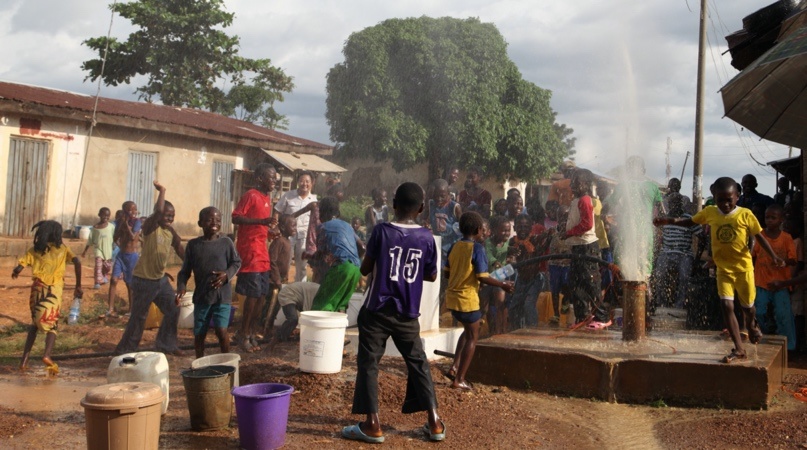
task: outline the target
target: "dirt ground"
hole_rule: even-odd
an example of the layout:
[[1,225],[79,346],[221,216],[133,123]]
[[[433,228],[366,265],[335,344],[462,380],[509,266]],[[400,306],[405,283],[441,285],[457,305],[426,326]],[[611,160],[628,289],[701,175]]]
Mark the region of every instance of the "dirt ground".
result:
[[[474,393],[452,391],[441,374],[450,363],[443,359],[431,365],[441,414],[447,426],[447,440],[438,444],[428,442],[420,430],[426,419],[424,414],[404,415],[399,412],[406,384],[405,368],[400,358],[384,358],[379,376],[381,416],[387,445],[393,448],[425,448],[435,446],[447,449],[492,448],[569,448],[584,449],[621,448],[664,449],[715,448],[807,448],[807,404],[798,400],[790,393],[807,385],[807,355],[792,355],[785,385],[768,410],[752,411],[668,407],[662,404],[646,405],[616,404],[478,384]],[[35,346],[30,372],[21,375],[17,370],[19,352],[7,349],[0,356],[0,448],[39,448],[45,443],[52,448],[85,448],[84,411],[78,403],[89,388],[104,384],[109,357],[70,359],[59,361],[61,372],[55,379],[46,377]],[[241,356],[240,383],[281,382],[296,388],[292,397],[285,448],[371,448],[339,437],[339,429],[362,419],[350,413],[355,373],[355,356],[346,356],[341,374],[319,375],[301,373],[298,369],[298,342],[288,342],[268,351]],[[237,420],[233,416],[229,430],[201,433],[191,431],[180,371],[189,367],[193,358],[190,351],[186,357],[168,356],[171,369],[169,408],[161,423],[160,448],[197,448],[226,449],[239,447]],[[112,351],[122,332],[124,320],[97,319],[102,299],[94,294],[107,294],[106,286],[99,291],[87,289],[82,307],[83,323],[74,327],[62,326],[57,341],[79,346],[63,352],[73,355]],[[3,307],[0,316],[0,341],[19,340],[22,335],[22,326],[29,324],[27,273],[15,281],[10,278],[11,267],[0,267],[0,286]],[[147,330],[140,348],[152,347],[156,330]],[[192,343],[191,330],[180,330],[181,345]],[[87,268],[84,286],[93,286]],[[68,277],[66,293],[75,282]],[[64,314],[72,297],[68,294]]]

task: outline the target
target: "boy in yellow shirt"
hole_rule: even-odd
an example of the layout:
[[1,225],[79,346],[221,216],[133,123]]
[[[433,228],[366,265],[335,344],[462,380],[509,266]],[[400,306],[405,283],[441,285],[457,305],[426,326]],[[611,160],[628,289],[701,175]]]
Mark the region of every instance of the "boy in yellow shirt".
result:
[[713,184],[714,192],[715,206],[708,206],[691,218],[658,218],[653,220],[656,226],[668,225],[691,226],[695,224],[708,224],[711,228],[711,239],[714,263],[717,267],[717,278],[718,292],[725,322],[735,346],[730,353],[721,360],[725,363],[730,363],[736,360],[745,360],[747,356],[742,344],[738,323],[733,311],[734,291],[738,293],[746,326],[749,331],[749,341],[754,344],[759,342],[762,334],[757,323],[754,305],[756,295],[752,256],[747,244],[750,236],[768,253],[777,267],[784,267],[785,261],[776,254],[763,234],[759,222],[749,209],[737,207],[738,195],[736,182],[730,177],[720,177]]

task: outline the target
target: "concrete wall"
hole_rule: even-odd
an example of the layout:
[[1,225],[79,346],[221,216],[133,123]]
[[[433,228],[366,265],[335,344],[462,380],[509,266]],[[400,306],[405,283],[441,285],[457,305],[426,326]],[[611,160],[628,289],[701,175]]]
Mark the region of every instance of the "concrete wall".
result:
[[9,169],[9,161],[10,139],[17,138],[41,140],[49,143],[48,177],[45,204],[46,218],[62,222],[63,226],[69,225],[68,217],[72,217],[78,185],[78,181],[86,143],[86,129],[79,122],[42,120],[39,131],[20,126],[20,116],[4,114],[0,122],[0,172],[3,181],[0,185],[0,234],[4,234],[3,221],[5,214],[13,214],[13,211],[7,211],[6,204]]
[[[174,204],[176,211],[174,228],[182,235],[194,235],[199,233],[197,223],[199,210],[211,204],[211,194],[213,161],[231,162],[237,170],[242,167],[243,160],[238,149],[217,142],[163,133],[105,126],[99,126],[91,140],[80,206],[79,224],[93,224],[100,206],[108,206],[114,213],[125,200],[129,152],[144,152],[156,154],[156,180],[166,187],[166,198]],[[152,205],[138,205],[141,215],[150,215]],[[158,192],[154,190],[154,201]]]
[[[217,141],[186,137],[175,134],[105,125],[96,126],[87,148],[88,130],[83,122],[64,120],[40,119],[41,129],[33,131],[20,127],[20,115],[6,114],[0,122],[0,173],[5,181],[8,176],[9,143],[12,136],[49,141],[50,147],[48,174],[48,187],[45,202],[46,219],[58,220],[68,230],[77,225],[89,225],[96,222],[98,209],[104,205],[114,212],[125,201],[129,151],[156,153],[156,179],[167,187],[167,198],[176,206],[175,227],[180,234],[190,236],[199,235],[199,230],[196,224],[199,210],[210,205],[213,161],[231,162],[236,170],[264,159],[259,149],[221,143]],[[14,211],[6,211],[6,182],[0,184],[0,210],[11,215]],[[140,213],[146,216],[153,205],[138,205]],[[88,155],[83,185],[80,180],[86,151]],[[76,200],[80,188],[81,192],[76,215]],[[4,233],[0,216],[0,236]]]

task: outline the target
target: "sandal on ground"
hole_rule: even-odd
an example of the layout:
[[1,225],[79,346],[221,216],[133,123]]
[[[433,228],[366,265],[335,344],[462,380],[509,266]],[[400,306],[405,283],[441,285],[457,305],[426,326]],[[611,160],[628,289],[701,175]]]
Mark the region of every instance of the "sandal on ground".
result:
[[100,316],[102,317],[113,318],[118,318],[120,317],[117,312],[113,311],[109,311],[104,315]]
[[240,350],[244,353],[252,353],[255,351],[248,339],[244,338],[242,338],[237,340],[237,345],[239,349]]
[[550,323],[554,324],[558,324],[560,321],[559,315],[558,317],[557,315],[552,317],[549,320]]
[[733,362],[747,359],[747,355],[743,353],[739,353],[735,350],[737,349],[732,349],[729,355],[726,355],[726,356],[722,358],[721,362],[726,363],[731,363]]
[[59,374],[59,366],[55,363],[49,358],[48,357],[44,357],[43,356],[42,361],[46,366],[47,375],[50,376],[55,376]]
[[252,336],[250,336],[248,340],[249,344],[252,348],[251,352],[259,351],[262,349],[261,348],[256,337]]
[[446,427],[443,421],[440,419],[440,423],[443,429],[441,433],[432,433],[431,429],[428,423],[425,424],[422,429],[423,431],[428,437],[430,441],[439,442],[445,440],[446,431]]
[[608,328],[612,323],[610,320],[607,322],[591,321],[587,326],[586,328],[590,330],[602,330]]
[[456,376],[456,372],[452,369],[450,369],[443,372],[443,376],[452,381],[454,381],[454,380]]
[[472,384],[466,381],[462,381],[458,383],[451,383],[450,388],[452,389],[468,391],[474,391],[474,388]]
[[342,428],[341,434],[343,438],[351,440],[362,441],[368,443],[383,443],[386,437],[382,436],[376,437],[367,435],[360,429],[360,423],[355,425],[347,426]]

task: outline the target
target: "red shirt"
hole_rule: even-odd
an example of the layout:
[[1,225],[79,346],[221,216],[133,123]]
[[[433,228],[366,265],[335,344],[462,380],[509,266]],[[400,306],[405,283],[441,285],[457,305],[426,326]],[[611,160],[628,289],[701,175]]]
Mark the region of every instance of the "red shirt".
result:
[[[267,272],[270,268],[270,262],[267,244],[269,228],[264,225],[242,225],[238,225],[236,244],[236,248],[242,260],[242,264],[239,273]],[[232,218],[241,217],[255,219],[263,219],[271,217],[272,209],[270,198],[258,190],[250,189],[242,197],[232,214]]]
[[489,208],[492,203],[492,196],[488,191],[480,188],[478,192],[473,196],[466,190],[464,190],[459,193],[458,200],[462,208],[463,213],[467,210],[474,210],[470,207],[476,206],[477,210],[481,210],[486,204]]

